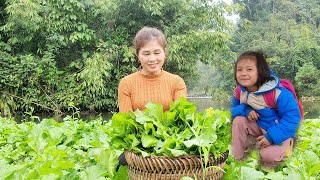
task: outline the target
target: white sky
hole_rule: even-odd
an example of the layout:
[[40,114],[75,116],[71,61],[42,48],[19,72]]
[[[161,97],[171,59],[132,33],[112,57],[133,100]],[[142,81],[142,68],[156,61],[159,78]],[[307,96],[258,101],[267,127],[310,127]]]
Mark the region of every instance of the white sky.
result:
[[[239,15],[235,14],[237,15],[225,15],[225,18],[230,21],[234,24],[236,24],[239,19]],[[232,4],[232,0],[211,0],[214,2],[224,2],[228,4]]]
[[216,2],[222,2],[220,1],[225,2],[227,3],[230,4],[232,3],[232,0],[212,0]]
[[[230,15],[232,16],[228,15],[224,16],[227,17],[225,18],[231,21],[235,24],[236,24],[239,18],[239,15]],[[222,1],[228,4],[232,4],[232,0],[214,0],[218,2],[221,1]]]

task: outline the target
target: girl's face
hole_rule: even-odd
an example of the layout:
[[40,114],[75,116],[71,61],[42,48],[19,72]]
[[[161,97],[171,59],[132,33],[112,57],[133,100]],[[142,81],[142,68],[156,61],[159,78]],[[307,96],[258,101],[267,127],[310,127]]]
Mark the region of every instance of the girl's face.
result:
[[156,38],[147,43],[142,47],[141,48],[138,53],[138,58],[141,64],[142,68],[142,73],[146,75],[153,75],[158,74],[160,73],[165,60],[166,52],[166,51],[161,45]]
[[236,77],[238,83],[244,87],[250,92],[253,92],[258,90],[258,88],[256,84],[258,79],[258,71],[256,63],[256,60],[249,58],[244,58],[237,62]]

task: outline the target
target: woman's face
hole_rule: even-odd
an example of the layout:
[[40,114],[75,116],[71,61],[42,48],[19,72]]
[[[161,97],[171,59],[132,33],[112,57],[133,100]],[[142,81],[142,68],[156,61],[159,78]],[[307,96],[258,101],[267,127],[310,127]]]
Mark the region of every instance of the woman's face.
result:
[[250,59],[251,58],[246,58],[237,62],[236,76],[237,82],[243,86],[244,87],[246,87],[249,92],[253,92],[258,90],[258,88],[256,84],[258,79],[258,70],[256,64],[256,60]]
[[161,45],[156,38],[147,43],[142,47],[140,49],[138,53],[138,58],[141,64],[142,68],[142,73],[146,75],[153,75],[158,74],[160,73],[165,60],[166,52],[166,51]]

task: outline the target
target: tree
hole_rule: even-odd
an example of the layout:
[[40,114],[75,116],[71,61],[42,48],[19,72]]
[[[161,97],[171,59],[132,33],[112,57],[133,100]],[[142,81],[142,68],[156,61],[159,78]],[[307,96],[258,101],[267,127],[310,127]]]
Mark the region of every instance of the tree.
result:
[[193,78],[196,72],[196,63],[199,60],[205,63],[212,63],[216,65],[222,64],[224,60],[216,61],[215,57],[219,54],[230,53],[227,43],[230,42],[230,33],[233,26],[223,15],[227,12],[226,5],[219,5],[215,4],[211,1],[198,0],[194,1],[175,0],[171,1],[162,0],[156,1],[147,0],[143,1],[120,0],[115,4],[118,4],[117,11],[113,14],[115,27],[124,27],[130,35],[128,41],[130,43],[137,31],[144,26],[150,26],[157,27],[165,32],[168,38],[169,50],[169,60],[165,67],[168,71],[179,74],[185,79]]
[[187,80],[196,76],[196,64],[197,60],[219,66],[227,63],[227,59],[216,59],[223,54],[229,54],[229,49],[227,45],[230,41],[230,34],[231,24],[222,16],[229,10],[225,4],[216,4],[210,1],[200,0],[176,0],[170,1],[162,0],[156,1],[146,0],[142,1],[122,0],[74,0],[70,1],[50,0],[21,1],[9,0],[5,2],[5,9],[0,12],[4,14],[0,29],[0,55],[4,60],[0,72],[3,78],[0,82],[2,93],[7,95],[3,102],[13,98],[14,109],[23,111],[27,111],[31,108],[36,111],[49,110],[50,112],[67,110],[70,102],[83,110],[98,110],[117,111],[117,86],[120,79],[124,76],[136,70],[137,64],[131,44],[134,34],[143,26],[156,26],[165,32],[168,38],[170,55],[169,60],[165,67],[168,71],[179,74]]
[[[234,37],[235,45],[231,48],[238,53],[247,50],[262,50],[269,56],[268,60],[273,70],[283,78],[288,78],[294,82],[300,78],[295,78],[297,73],[301,67],[308,63],[313,65],[316,69],[320,69],[319,62],[320,45],[319,36],[320,36],[318,22],[320,17],[314,14],[320,10],[320,2],[312,0],[304,1],[292,1],[280,0],[278,1],[258,1],[255,5],[250,1],[237,1],[244,3],[247,7],[245,11],[240,15],[245,18],[249,18],[248,9],[251,9],[254,14],[249,22],[243,19],[238,30]],[[312,89],[299,89],[300,85],[297,89],[304,94]],[[265,7],[259,6],[257,5],[262,3],[267,3]],[[308,6],[313,7],[311,10],[305,8]]]
[[316,69],[316,67],[311,63],[306,63],[300,68],[295,77],[296,83],[297,88],[301,91],[299,91],[300,94],[304,94],[306,96],[319,96],[320,94],[320,81],[318,77],[320,76],[320,70]]

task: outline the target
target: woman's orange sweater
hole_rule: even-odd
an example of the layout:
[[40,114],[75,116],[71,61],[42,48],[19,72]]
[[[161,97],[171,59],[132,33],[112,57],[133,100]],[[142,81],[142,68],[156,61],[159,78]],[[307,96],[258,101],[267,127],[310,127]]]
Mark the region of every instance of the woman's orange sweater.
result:
[[187,93],[186,86],[184,80],[180,76],[172,74],[166,71],[162,70],[160,74],[154,75],[144,75],[139,71],[129,75],[123,78],[120,82],[118,88],[118,94],[119,112],[126,112],[137,109],[141,110],[145,109],[145,105],[149,102],[156,102],[162,104],[164,108],[164,112],[170,108],[170,102],[178,99],[182,96],[186,97]]

